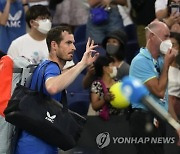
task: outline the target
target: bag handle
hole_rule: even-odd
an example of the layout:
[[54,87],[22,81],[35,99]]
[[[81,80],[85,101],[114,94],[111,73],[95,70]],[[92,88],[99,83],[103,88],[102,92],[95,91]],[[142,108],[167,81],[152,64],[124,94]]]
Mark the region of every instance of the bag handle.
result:
[[103,81],[101,80],[97,80],[101,83],[103,90],[104,94],[107,94],[108,92],[108,90],[105,85]]

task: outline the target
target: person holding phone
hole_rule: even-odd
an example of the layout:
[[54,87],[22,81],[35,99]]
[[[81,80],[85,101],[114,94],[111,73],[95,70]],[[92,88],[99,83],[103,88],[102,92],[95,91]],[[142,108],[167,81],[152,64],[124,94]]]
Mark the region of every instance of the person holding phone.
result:
[[179,12],[180,6],[180,0],[156,0],[155,4],[155,8],[156,18],[165,23],[166,23],[166,24],[170,29],[170,31],[175,32],[176,32],[180,33],[180,10]]

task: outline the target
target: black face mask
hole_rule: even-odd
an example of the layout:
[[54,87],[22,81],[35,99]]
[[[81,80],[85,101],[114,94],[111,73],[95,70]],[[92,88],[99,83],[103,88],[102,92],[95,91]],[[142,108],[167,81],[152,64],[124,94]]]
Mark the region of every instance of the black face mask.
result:
[[179,53],[176,57],[176,62],[180,67],[180,55]]
[[106,45],[106,50],[109,55],[115,55],[119,50],[119,45],[106,44],[108,45]]

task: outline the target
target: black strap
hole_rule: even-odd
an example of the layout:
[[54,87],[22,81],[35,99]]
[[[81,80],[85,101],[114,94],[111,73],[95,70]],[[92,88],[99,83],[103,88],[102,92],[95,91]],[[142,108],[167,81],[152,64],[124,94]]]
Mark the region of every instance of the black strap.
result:
[[[38,70],[37,79],[35,85],[36,83],[35,88],[35,90],[39,91],[38,90],[38,84],[39,74],[42,78],[42,81],[40,87],[40,92],[44,93],[43,92],[43,84],[45,81],[44,76],[47,66],[51,63],[53,62],[51,61],[45,64]],[[65,111],[69,110],[68,109],[67,101],[66,90],[63,90],[61,93],[61,102],[63,105],[63,110]],[[59,67],[57,63],[54,64],[57,64],[58,68]],[[41,72],[42,67],[43,69]]]

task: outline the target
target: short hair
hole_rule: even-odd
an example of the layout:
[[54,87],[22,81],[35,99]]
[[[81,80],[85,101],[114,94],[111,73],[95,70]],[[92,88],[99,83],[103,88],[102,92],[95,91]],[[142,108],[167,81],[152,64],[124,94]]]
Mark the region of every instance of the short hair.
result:
[[46,41],[49,52],[50,52],[51,48],[51,42],[54,41],[58,44],[63,40],[62,33],[62,32],[66,31],[70,34],[72,34],[71,28],[68,26],[59,26],[52,28],[47,34]]
[[48,8],[49,7],[47,7],[43,5],[34,5],[28,9],[26,13],[26,17],[25,15],[26,19],[26,21],[29,27],[31,28],[30,21],[30,20],[34,20],[39,16],[47,16],[51,17],[51,14]]
[[95,62],[94,65],[97,78],[98,77],[102,77],[103,75],[103,67],[105,66],[109,66],[110,63],[113,62],[113,59],[105,56],[99,56]]

